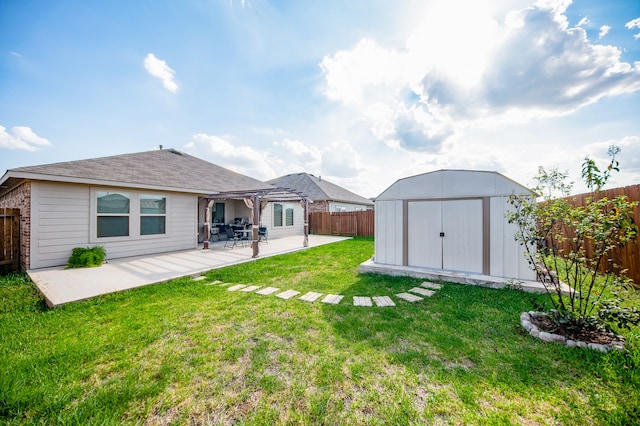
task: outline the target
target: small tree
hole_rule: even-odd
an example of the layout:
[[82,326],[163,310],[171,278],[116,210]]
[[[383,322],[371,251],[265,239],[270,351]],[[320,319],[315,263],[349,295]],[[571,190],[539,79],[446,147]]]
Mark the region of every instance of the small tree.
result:
[[555,168],[549,171],[540,167],[536,178],[537,184],[530,196],[513,195],[509,200],[514,209],[507,214],[508,221],[517,225],[516,239],[525,247],[525,253],[531,266],[535,269],[538,279],[544,283],[556,316],[564,322],[577,327],[589,326],[610,328],[611,322],[623,327],[640,323],[640,312],[635,308],[621,308],[620,291],[630,283],[613,259],[614,252],[636,238],[638,230],[632,219],[633,211],[637,204],[628,200],[626,196],[618,196],[610,200],[605,197],[596,200],[595,196],[606,183],[613,171],[619,171],[615,157],[620,151],[618,147],[609,147],[611,161],[605,171],[601,172],[594,161],[586,156],[582,169],[582,176],[591,193],[583,205],[572,205],[568,198],[573,184],[566,183],[567,173],[560,172]]

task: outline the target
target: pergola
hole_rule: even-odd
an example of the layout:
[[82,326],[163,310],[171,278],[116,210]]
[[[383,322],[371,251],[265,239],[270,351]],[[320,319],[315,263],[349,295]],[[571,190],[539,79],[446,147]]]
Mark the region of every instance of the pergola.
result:
[[259,256],[258,233],[261,213],[263,208],[270,202],[291,202],[296,201],[302,204],[304,211],[304,233],[303,246],[308,248],[308,205],[311,201],[299,192],[291,189],[274,187],[266,189],[243,191],[231,191],[212,194],[202,198],[206,200],[205,217],[205,229],[204,250],[209,248],[210,223],[208,220],[210,213],[210,209],[215,201],[232,199],[244,201],[246,206],[252,210],[252,244],[254,258]]

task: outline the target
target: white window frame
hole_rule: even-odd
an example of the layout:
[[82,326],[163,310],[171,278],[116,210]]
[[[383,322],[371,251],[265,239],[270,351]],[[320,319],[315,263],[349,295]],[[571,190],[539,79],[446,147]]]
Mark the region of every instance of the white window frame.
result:
[[[295,206],[291,203],[279,203],[275,202],[277,203],[273,203],[273,227],[278,229],[283,228],[289,228],[294,227],[295,223]],[[277,214],[276,209],[276,205],[282,206],[282,210],[280,215],[281,223],[282,224],[278,225],[276,223]],[[290,207],[292,211],[291,224],[287,224],[287,207]]]
[[[170,194],[150,191],[133,190],[128,188],[92,187],[90,191],[90,229],[89,242],[96,244],[115,242],[120,242],[146,240],[169,238],[171,234],[170,224],[171,198]],[[129,236],[107,237],[97,237],[97,192],[109,192],[128,193],[130,197],[129,222]],[[140,214],[140,199],[141,195],[152,195],[161,196],[166,199],[165,222],[165,234],[157,234],[141,235],[141,216],[145,216]],[[156,214],[150,214],[147,216],[159,216]],[[114,216],[121,216],[124,214],[114,214]]]

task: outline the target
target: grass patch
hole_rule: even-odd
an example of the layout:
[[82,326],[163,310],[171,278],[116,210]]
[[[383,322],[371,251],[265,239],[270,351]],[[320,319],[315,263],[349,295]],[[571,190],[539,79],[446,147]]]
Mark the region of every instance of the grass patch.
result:
[[[640,349],[637,328],[626,334],[628,351],[604,354],[543,343],[527,335],[518,324],[520,312],[530,309],[530,295],[513,290],[500,291],[448,283],[432,297],[415,305],[396,299],[397,307],[369,308],[351,306],[351,296],[391,295],[414,287],[420,280],[357,273],[359,264],[373,254],[372,239],[356,239],[208,272],[202,281],[182,279],[47,310],[33,286],[21,274],[0,278],[0,366],[0,422],[7,424],[401,424],[631,424],[640,422]],[[337,306],[227,291],[225,286],[210,285],[214,280],[345,295],[343,302]]]

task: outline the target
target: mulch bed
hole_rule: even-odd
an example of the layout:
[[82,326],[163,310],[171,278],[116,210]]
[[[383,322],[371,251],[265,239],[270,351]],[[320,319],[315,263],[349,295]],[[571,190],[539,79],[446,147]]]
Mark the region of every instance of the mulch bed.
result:
[[593,329],[584,327],[580,328],[562,323],[557,323],[548,317],[541,315],[531,315],[531,323],[537,327],[541,331],[560,335],[575,341],[582,341],[587,343],[610,344],[616,340],[620,340],[621,338],[613,333],[608,332],[602,329]]

